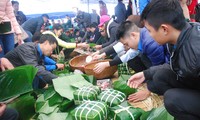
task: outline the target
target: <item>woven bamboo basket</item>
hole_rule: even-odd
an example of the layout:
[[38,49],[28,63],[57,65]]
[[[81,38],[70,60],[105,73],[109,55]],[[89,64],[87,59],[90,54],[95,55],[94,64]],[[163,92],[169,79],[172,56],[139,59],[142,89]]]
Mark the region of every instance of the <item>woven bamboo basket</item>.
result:
[[85,73],[89,75],[93,75],[96,79],[102,79],[111,77],[117,70],[117,66],[113,66],[105,68],[101,73],[95,73],[93,70],[96,64],[100,62],[106,62],[110,60],[99,60],[101,61],[96,61],[86,64],[84,68]]
[[84,71],[84,67],[87,63],[86,64],[86,59],[87,55],[80,55],[82,56],[77,56],[73,58],[69,61],[69,64],[72,70],[73,70],[77,69],[82,71],[83,73]]

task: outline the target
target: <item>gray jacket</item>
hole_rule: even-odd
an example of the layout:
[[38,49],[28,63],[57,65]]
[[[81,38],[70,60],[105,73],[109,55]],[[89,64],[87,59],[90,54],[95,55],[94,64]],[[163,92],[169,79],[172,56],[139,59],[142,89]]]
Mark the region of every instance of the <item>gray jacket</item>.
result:
[[5,59],[6,57],[14,66],[15,67],[25,65],[32,65],[38,68],[37,76],[38,76],[43,79],[46,83],[52,83],[52,79],[57,78],[57,76],[56,76],[50,72],[46,70],[44,65],[43,58],[44,56],[42,55],[41,57],[37,49],[37,44],[31,43],[26,43],[19,46],[13,50],[9,52],[5,55]]
[[43,16],[39,17],[33,18],[27,20],[27,21],[22,24],[22,28],[27,31],[29,31],[33,34],[36,32],[40,32],[41,28],[44,23],[44,21],[42,17]]

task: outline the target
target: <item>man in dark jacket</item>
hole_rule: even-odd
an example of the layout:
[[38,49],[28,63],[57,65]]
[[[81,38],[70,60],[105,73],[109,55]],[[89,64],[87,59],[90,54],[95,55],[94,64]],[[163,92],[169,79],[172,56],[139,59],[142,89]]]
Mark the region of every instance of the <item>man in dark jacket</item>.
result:
[[172,115],[178,120],[200,120],[200,103],[199,105],[200,97],[200,61],[200,40],[200,25],[196,23],[189,24],[185,20],[179,1],[175,0],[152,0],[146,7],[142,13],[141,18],[144,22],[145,26],[149,31],[151,36],[160,44],[170,43],[170,44],[174,45],[173,48],[170,63],[170,65],[166,64],[160,66],[156,66],[142,72],[136,74],[131,77],[128,81],[128,85],[133,88],[137,88],[146,78],[147,84],[149,90],[153,92],[164,96],[164,103],[166,108],[168,112]]
[[[25,65],[32,65],[38,68],[37,77],[45,83],[50,84],[52,83],[52,79],[56,78],[58,77],[45,69],[44,62],[44,57],[46,56],[50,56],[57,45],[58,44],[56,38],[51,35],[47,34],[43,35],[42,35],[38,43],[39,44],[31,43],[33,42],[23,44],[19,46],[5,55],[5,59],[6,58],[11,62],[14,67]],[[34,83],[33,83],[35,88],[37,88],[39,83],[35,79]]]
[[115,15],[117,18],[116,19],[117,23],[120,23],[126,20],[126,8],[123,2],[122,1],[124,0],[118,0],[118,3],[116,7],[115,8]]
[[49,17],[47,14],[43,14],[42,16],[34,18],[32,18],[28,20],[22,24],[22,28],[26,31],[29,36],[29,38],[24,41],[31,42],[32,40],[32,36],[37,32],[42,32],[41,29],[45,22],[46,23],[48,21]]

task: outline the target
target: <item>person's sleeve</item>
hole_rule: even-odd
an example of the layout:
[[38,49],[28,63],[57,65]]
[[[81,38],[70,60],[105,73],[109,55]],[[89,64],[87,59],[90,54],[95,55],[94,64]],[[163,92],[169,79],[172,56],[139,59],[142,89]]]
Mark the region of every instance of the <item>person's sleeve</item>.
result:
[[55,65],[56,63],[54,60],[46,56],[45,55],[44,60],[45,65]]
[[49,31],[45,31],[45,32],[42,33],[44,34],[48,34],[52,35],[57,39],[58,45],[64,48],[76,48],[76,43],[72,43],[66,42],[62,40],[56,36],[55,35],[53,32]]
[[45,67],[47,71],[51,71],[56,70],[57,66],[55,65],[45,65]]
[[165,64],[151,67],[148,69],[143,71],[144,73],[145,79],[148,80],[152,80],[153,76],[156,72],[157,71],[161,70],[162,69],[170,69],[170,65],[166,63]]
[[111,61],[109,61],[110,66],[112,66],[117,65],[122,63],[121,59],[117,56]]
[[36,32],[40,32],[41,30],[41,28],[44,23],[42,18],[41,17],[38,21],[37,27],[36,28]]
[[[107,45],[104,49],[103,47],[100,51],[99,50],[100,54],[105,53],[112,50],[114,45],[118,43],[118,41],[116,41],[114,42],[108,46]],[[114,52],[115,54],[115,51]]]
[[139,54],[139,51],[133,49],[129,49],[126,53],[127,54],[122,55],[120,58],[120,60],[124,63],[125,63],[134,58]]

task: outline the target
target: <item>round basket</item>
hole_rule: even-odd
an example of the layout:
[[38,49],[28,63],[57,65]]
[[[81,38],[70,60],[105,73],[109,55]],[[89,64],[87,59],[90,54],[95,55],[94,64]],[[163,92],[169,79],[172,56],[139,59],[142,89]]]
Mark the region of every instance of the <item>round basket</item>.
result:
[[86,64],[84,68],[85,73],[89,75],[93,75],[96,79],[102,79],[111,77],[117,70],[117,66],[113,66],[105,68],[101,73],[95,73],[93,70],[95,65],[100,62],[106,62],[110,60],[99,60],[101,61],[96,61]]
[[69,61],[69,64],[72,70],[73,70],[77,69],[82,71],[83,73],[84,71],[84,67],[87,63],[86,64],[86,59],[87,55],[80,55],[82,56],[77,56],[73,58]]

